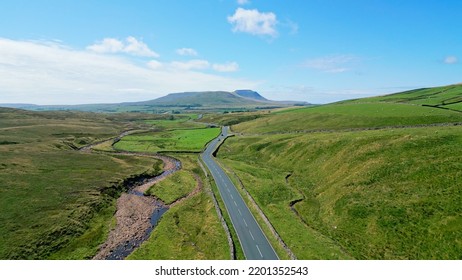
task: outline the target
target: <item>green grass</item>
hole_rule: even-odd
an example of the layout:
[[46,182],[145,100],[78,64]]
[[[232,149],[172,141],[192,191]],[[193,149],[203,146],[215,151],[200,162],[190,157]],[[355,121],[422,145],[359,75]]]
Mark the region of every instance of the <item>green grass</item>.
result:
[[88,224],[88,229],[81,235],[73,239],[65,246],[56,252],[50,255],[47,259],[60,260],[76,260],[89,259],[93,258],[96,254],[100,245],[106,241],[109,231],[114,227],[116,222],[114,215],[116,211],[115,200],[114,202],[110,203],[93,217]]
[[193,175],[189,172],[184,170],[180,170],[171,175],[168,179],[162,181],[152,186],[147,192],[148,195],[153,195],[162,200],[165,204],[170,204],[181,198],[185,197],[195,189],[197,183]]
[[[462,121],[462,113],[445,109],[457,110],[461,108],[462,85],[416,90],[392,95],[353,100],[309,108],[281,110],[263,115],[254,120],[242,122],[232,126],[233,131],[247,135],[229,139],[221,149],[219,155],[225,164],[233,168],[285,241],[299,258],[411,259],[460,259],[462,255],[462,226],[461,209],[457,201],[462,201],[460,190],[462,186],[461,143],[461,126],[438,126],[434,124],[450,124]],[[290,209],[290,203],[301,200],[294,206],[299,215]]]
[[[460,259],[462,255],[462,192],[462,157],[462,129],[458,127],[431,127],[372,131],[326,133],[315,133],[304,135],[286,135],[239,137],[229,139],[220,151],[219,156],[226,164],[234,169],[282,237],[300,259],[356,258],[361,259]],[[298,199],[304,200],[294,206],[301,215],[301,219],[290,209],[289,202]],[[284,178],[288,174],[292,174],[287,183]]]
[[135,174],[158,172],[162,162],[148,158],[95,154],[84,154],[73,149],[84,144],[114,136],[128,127],[123,115],[116,119],[112,116],[84,113],[62,112],[31,112],[8,109],[0,109],[0,141],[16,142],[16,144],[0,145],[0,259],[43,259],[51,257],[56,258],[89,258],[97,248],[99,242],[105,238],[113,209],[114,196],[122,190],[121,182]]
[[448,86],[439,87],[431,88],[426,88],[413,90],[394,94],[383,96],[367,98],[358,100],[348,101],[346,102],[385,102],[404,103],[422,105],[440,106],[445,107],[449,104],[460,104],[462,101],[462,85],[452,85]]
[[205,193],[201,193],[189,199],[182,204],[172,208],[165,213],[161,221],[151,235],[152,236],[127,258],[130,259],[192,259],[196,260],[205,259],[229,259],[229,251],[223,229],[217,219],[215,210],[210,198]]
[[198,118],[197,114],[181,114],[179,115],[170,115],[165,119],[145,120],[142,122],[153,126],[157,129],[165,130],[184,129],[201,128],[205,128],[207,125],[199,123],[192,121]]
[[[127,258],[129,259],[229,259],[229,249],[224,230],[218,218],[211,198],[203,190],[197,194],[178,204],[167,211],[163,216],[148,240],[146,241]],[[170,176],[160,183],[164,186],[178,187],[178,177],[182,182],[192,186],[193,181],[195,186],[195,180],[192,173],[199,175],[204,183],[205,178],[201,169],[198,165],[196,156],[176,155],[182,162],[182,171],[177,172],[178,176]],[[169,188],[173,195],[170,200],[180,197],[182,193],[188,192],[177,188]],[[156,185],[152,188],[156,189]]]
[[212,114],[205,114],[202,119],[199,120],[200,122],[218,124],[224,126],[228,126],[237,124],[243,122],[253,120],[258,118],[266,113],[266,115],[269,111],[264,112],[260,111],[261,112],[238,112],[234,113]]
[[120,150],[142,152],[154,152],[179,151],[200,152],[207,142],[208,142],[220,134],[220,128],[205,128],[203,129],[186,129],[146,133],[130,135],[123,137],[122,140],[115,144],[114,147]]
[[376,128],[392,126],[406,126],[432,124],[437,123],[462,122],[462,114],[457,112],[436,108],[427,107],[410,104],[378,103],[347,103],[345,104],[332,104],[286,111],[282,110],[277,112],[257,119],[253,121],[244,122],[233,126],[233,130],[250,134],[257,133],[292,132],[300,131],[321,130],[342,130],[353,129]]

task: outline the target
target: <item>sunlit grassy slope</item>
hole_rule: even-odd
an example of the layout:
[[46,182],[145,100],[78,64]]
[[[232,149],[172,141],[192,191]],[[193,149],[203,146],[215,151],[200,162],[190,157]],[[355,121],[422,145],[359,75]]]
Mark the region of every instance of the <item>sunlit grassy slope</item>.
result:
[[[347,255],[360,259],[458,259],[462,258],[462,138],[462,127],[456,124],[462,120],[462,113],[444,109],[413,104],[410,97],[407,102],[392,103],[383,99],[399,97],[395,95],[351,101],[311,108],[282,111],[233,126],[234,132],[244,132],[244,136],[238,136],[228,139],[217,155],[227,165],[233,168],[286,242],[299,258],[335,258],[340,256],[333,253],[338,248]],[[439,89],[420,91],[431,96]],[[458,95],[454,94],[451,98],[455,100]]]
[[461,103],[452,103],[448,105],[438,105],[444,102],[462,100],[462,86],[451,86],[442,88],[425,89],[379,97],[361,99],[314,107],[284,110],[260,117],[254,121],[244,122],[233,126],[233,130],[241,132],[252,133],[287,132],[319,130],[339,130],[365,128],[377,128],[391,126],[409,126],[442,123],[457,122],[462,122],[462,113],[445,109],[446,107],[457,108]]
[[349,101],[347,102],[387,102],[402,103],[422,105],[432,106],[436,106],[444,108],[448,108],[448,106],[460,106],[462,102],[462,85],[454,85],[432,88],[427,88],[419,89],[383,96],[362,99]]

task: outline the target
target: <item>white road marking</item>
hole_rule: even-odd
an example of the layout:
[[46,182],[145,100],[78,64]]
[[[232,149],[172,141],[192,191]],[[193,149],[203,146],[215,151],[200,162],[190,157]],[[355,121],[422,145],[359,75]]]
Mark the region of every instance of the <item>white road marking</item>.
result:
[[230,194],[230,189],[228,188],[227,189],[227,190]]
[[263,257],[263,256],[258,245],[256,245],[257,249],[258,250],[261,257]]
[[242,217],[242,214],[239,208],[238,210],[239,213]]
[[255,240],[253,235],[249,229],[249,232],[251,236],[252,239]]
[[230,196],[233,200],[234,199],[232,194],[230,194]]
[[248,225],[245,220],[244,218],[243,220],[244,222],[246,227],[248,227]]
[[237,205],[236,201],[233,201],[236,207],[237,207]]

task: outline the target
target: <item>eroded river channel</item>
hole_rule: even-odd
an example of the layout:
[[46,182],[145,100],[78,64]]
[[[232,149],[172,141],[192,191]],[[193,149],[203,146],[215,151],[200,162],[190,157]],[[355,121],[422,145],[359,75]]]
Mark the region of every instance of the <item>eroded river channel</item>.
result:
[[[164,162],[163,172],[159,175],[142,181],[129,188],[127,192],[122,194],[117,200],[116,225],[110,232],[107,240],[100,248],[94,259],[121,260],[126,258],[130,254],[146,240],[148,239],[151,233],[164,213],[169,209],[169,206],[154,197],[143,194],[152,186],[176,171],[181,169],[181,162],[174,158],[162,155],[148,155],[161,160]],[[141,155],[135,153],[131,155]]]

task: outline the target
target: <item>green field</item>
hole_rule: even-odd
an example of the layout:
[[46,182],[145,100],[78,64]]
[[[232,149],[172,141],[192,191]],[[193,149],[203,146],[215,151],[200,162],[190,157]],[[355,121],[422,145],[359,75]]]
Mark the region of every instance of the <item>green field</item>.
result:
[[90,258],[95,254],[100,242],[104,241],[111,223],[114,206],[115,196],[123,189],[122,181],[136,174],[147,173],[154,174],[160,172],[161,162],[148,158],[81,153],[74,148],[96,141],[112,137],[127,128],[126,116],[115,116],[66,112],[29,112],[20,110],[0,109],[0,196],[0,259],[23,259],[72,258],[77,259]]
[[220,128],[204,128],[202,129],[182,129],[156,132],[152,132],[130,135],[123,137],[122,140],[114,145],[115,149],[127,151],[142,152],[182,152],[186,151],[191,152],[200,152],[207,142],[208,142],[220,134]]
[[179,115],[170,115],[165,118],[166,119],[145,120],[142,122],[153,126],[157,129],[162,130],[170,130],[179,129],[186,128],[184,129],[199,128],[205,128],[206,125],[194,121],[199,116],[196,114],[181,114]]
[[266,114],[270,111],[264,111],[266,112],[259,111],[261,112],[243,112],[216,114],[205,114],[201,120],[198,120],[205,123],[211,123],[226,126],[234,125],[239,123],[256,119],[261,116]]

